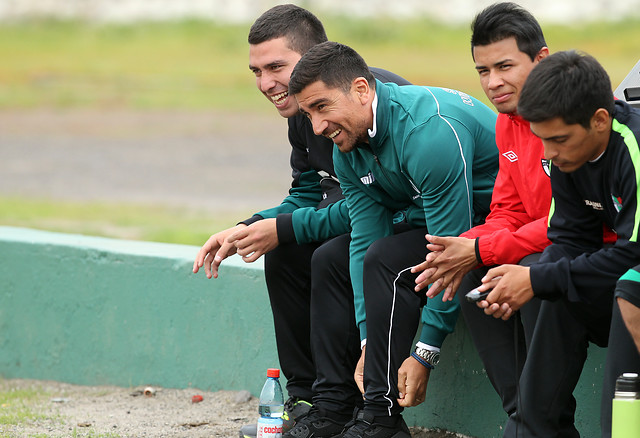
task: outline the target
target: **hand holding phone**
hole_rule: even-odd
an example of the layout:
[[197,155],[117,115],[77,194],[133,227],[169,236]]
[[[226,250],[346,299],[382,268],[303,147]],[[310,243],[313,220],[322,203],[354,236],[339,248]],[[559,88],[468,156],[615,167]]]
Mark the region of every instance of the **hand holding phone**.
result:
[[467,301],[476,303],[480,301],[485,299],[489,294],[492,290],[488,290],[483,292],[478,291],[478,288],[474,288],[469,292],[465,295]]

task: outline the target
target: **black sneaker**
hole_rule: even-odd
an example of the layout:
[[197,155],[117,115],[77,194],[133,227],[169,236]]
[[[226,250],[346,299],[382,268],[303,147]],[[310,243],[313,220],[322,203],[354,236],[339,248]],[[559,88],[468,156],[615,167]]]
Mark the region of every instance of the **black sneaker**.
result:
[[327,412],[313,406],[310,411],[302,416],[297,418],[292,429],[283,434],[283,438],[339,438],[347,422],[341,422],[327,416]]
[[356,414],[354,419],[346,425],[343,434],[339,436],[342,438],[411,438],[410,432],[401,415],[398,416],[393,426],[389,426],[378,423],[376,423],[373,415],[363,410],[357,410]]
[[283,422],[283,434],[290,430],[294,425],[296,419],[308,413],[313,405],[305,400],[294,397],[289,397],[284,405]]

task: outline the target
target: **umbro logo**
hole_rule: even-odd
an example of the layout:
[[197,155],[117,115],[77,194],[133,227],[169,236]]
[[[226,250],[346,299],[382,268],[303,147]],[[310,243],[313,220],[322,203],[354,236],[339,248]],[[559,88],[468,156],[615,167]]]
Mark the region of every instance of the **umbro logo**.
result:
[[505,158],[511,162],[515,162],[518,161],[518,157],[515,152],[511,151],[509,151],[502,154]]
[[369,185],[373,183],[375,180],[374,176],[373,175],[370,171],[367,175],[360,178],[361,182],[365,185]]

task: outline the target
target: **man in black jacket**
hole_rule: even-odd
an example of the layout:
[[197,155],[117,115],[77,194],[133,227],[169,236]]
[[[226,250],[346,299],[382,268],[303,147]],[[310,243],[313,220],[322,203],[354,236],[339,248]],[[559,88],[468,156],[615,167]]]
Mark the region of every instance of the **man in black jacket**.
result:
[[[288,119],[288,135],[292,150],[290,159],[293,179],[289,194],[280,205],[257,213],[235,226],[212,235],[199,252],[193,266],[194,273],[204,266],[207,277],[217,277],[220,262],[236,252],[246,262],[252,262],[265,255],[265,274],[273,315],[280,365],[287,380],[288,399],[285,408],[284,431],[291,427],[294,419],[310,410],[313,393],[312,386],[317,376],[316,369],[322,369],[322,357],[313,358],[310,336],[311,288],[327,289],[322,283],[332,278],[316,260],[312,270],[312,256],[328,239],[350,232],[348,211],[334,171],[332,159],[333,143],[327,138],[315,135],[308,119],[299,113],[296,100],[288,94],[289,77],[295,65],[305,52],[314,45],[328,40],[322,24],[310,11],[289,4],[274,7],[262,14],[251,27],[248,38],[250,46],[250,69],[255,75],[257,87],[274,106],[280,115]],[[354,369],[360,354],[357,329],[354,325],[353,341],[340,346],[332,354],[352,360]],[[379,69],[371,69],[375,76],[383,82],[391,81],[402,85],[410,83],[395,74]],[[335,389],[349,394],[345,399],[355,403],[362,399],[354,381],[349,387]],[[336,252],[335,257],[348,257],[348,249],[334,245],[323,250]],[[354,406],[342,406],[350,415]],[[351,309],[338,309],[347,313]]]
[[[579,436],[572,416],[566,415],[568,405],[576,409],[572,394],[585,361],[589,342],[609,347],[604,379],[601,410],[602,437],[611,435],[611,406],[616,378],[623,372],[640,372],[640,356],[629,333],[621,322],[614,291],[618,279],[640,261],[640,112],[622,101],[614,101],[609,76],[594,58],[574,52],[559,52],[544,59],[531,72],[523,88],[518,105],[518,113],[530,123],[531,131],[542,140],[546,159],[551,160],[552,203],[549,218],[548,236],[552,244],[545,249],[538,263],[531,266],[504,265],[489,270],[480,289],[493,291],[479,305],[495,317],[507,319],[526,302],[537,296],[542,301],[520,380],[520,402],[515,416],[507,423],[505,434],[528,436]],[[619,239],[612,245],[603,245],[603,223],[616,232]]]

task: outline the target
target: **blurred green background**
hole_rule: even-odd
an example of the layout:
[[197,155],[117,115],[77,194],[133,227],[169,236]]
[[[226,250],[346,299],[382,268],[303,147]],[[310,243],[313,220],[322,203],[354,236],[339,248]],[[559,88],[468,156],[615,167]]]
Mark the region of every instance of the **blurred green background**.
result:
[[[102,25],[77,22],[34,21],[0,25],[0,109],[39,107],[78,107],[189,108],[215,108],[270,111],[270,107],[256,103],[264,98],[257,93],[248,68],[248,46],[246,39],[249,25],[230,25],[193,20],[177,22],[145,23],[125,25]],[[353,46],[371,65],[390,68],[415,83],[457,88],[484,99],[470,55],[468,26],[443,25],[426,20],[405,21],[383,20],[348,20],[342,17],[323,18],[330,39]],[[543,26],[550,50],[580,49],[594,55],[610,73],[613,85],[619,83],[640,56],[640,19],[635,21]]]
[[[36,20],[0,24],[0,112],[96,108],[106,110],[127,108],[138,111],[169,110],[207,111],[212,110],[243,113],[273,113],[274,123],[285,124],[256,90],[252,74],[248,71],[248,46],[246,39],[249,24],[224,24],[193,20],[128,24],[95,24],[73,21]],[[417,84],[444,86],[465,91],[488,103],[480,87],[470,54],[468,25],[446,25],[423,19],[413,21],[385,19],[350,20],[343,17],[320,16],[330,38],[352,46],[372,65],[390,69]],[[3,195],[0,199],[0,224],[40,228],[60,231],[200,245],[212,233],[249,215],[221,211],[213,217],[210,213],[159,206],[117,205],[99,202],[64,202]],[[551,51],[578,49],[594,55],[609,72],[614,89],[640,58],[640,19],[619,22],[584,23],[565,26],[542,24]]]

